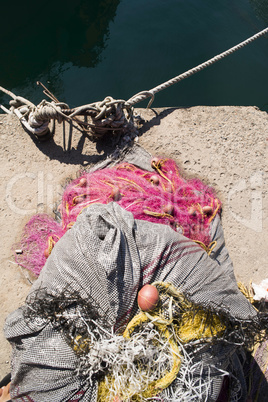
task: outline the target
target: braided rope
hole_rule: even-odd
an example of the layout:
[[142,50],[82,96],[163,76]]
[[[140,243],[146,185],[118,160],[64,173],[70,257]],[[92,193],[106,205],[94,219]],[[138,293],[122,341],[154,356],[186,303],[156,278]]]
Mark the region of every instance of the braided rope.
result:
[[148,91],[143,91],[133,96],[126,102],[125,101],[125,106],[132,106],[137,103],[149,97],[153,98],[149,101],[148,107],[150,107],[152,103],[155,94],[162,90],[167,88],[172,85],[198,72],[220,60],[229,55],[240,49],[268,32],[268,27],[263,30],[252,36],[244,41],[233,47],[225,51],[203,63],[165,82]]

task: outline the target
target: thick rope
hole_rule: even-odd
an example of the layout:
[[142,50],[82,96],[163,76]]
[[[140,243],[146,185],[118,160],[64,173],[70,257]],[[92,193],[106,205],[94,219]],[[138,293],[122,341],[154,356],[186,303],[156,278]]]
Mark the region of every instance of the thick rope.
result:
[[[169,80],[148,91],[143,91],[131,97],[128,101],[121,100],[116,100],[109,96],[102,101],[89,104],[72,109],[69,109],[68,105],[59,101],[41,82],[36,83],[42,86],[46,95],[51,99],[51,103],[44,100],[37,106],[23,97],[17,96],[13,93],[0,86],[0,90],[13,98],[10,102],[10,109],[0,106],[6,113],[15,113],[21,122],[28,131],[40,137],[45,135],[49,131],[48,127],[50,120],[61,122],[67,121],[70,125],[68,145],[67,150],[71,148],[72,130],[73,126],[92,136],[94,138],[99,138],[107,134],[113,134],[118,136],[128,134],[129,141],[137,135],[137,130],[134,124],[133,117],[133,105],[149,97],[152,97],[147,107],[150,107],[154,99],[154,95],[158,92],[200,71],[250,43],[261,36],[268,33],[268,28],[265,29],[226,51],[172,79]],[[63,128],[64,138],[63,143],[66,144],[65,135],[65,128]],[[84,116],[84,120],[79,119],[79,116]]]
[[153,98],[149,101],[148,107],[150,107],[153,100],[155,94],[162,90],[167,88],[172,85],[198,72],[220,60],[229,55],[242,48],[253,41],[262,36],[268,33],[268,27],[263,30],[252,36],[246,40],[233,47],[226,51],[225,51],[203,63],[163,83],[148,91],[143,91],[131,97],[125,104],[127,106],[132,106],[137,103],[142,101],[149,97]]

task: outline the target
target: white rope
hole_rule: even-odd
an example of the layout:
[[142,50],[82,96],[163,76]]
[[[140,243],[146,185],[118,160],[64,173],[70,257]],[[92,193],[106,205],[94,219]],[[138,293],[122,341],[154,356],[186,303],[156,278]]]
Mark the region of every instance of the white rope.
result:
[[46,133],[47,135],[49,122],[50,121],[44,122],[40,125],[41,124],[37,125],[35,119],[34,121],[30,118],[29,117],[28,122],[25,117],[20,113],[19,109],[14,109],[13,111],[20,121],[29,132],[40,137],[45,135]]
[[[27,130],[38,136],[45,135],[48,131],[48,125],[51,119],[60,123],[66,119],[70,124],[70,128],[68,146],[69,151],[71,144],[73,122],[78,124],[81,129],[94,137],[99,138],[108,133],[122,135],[130,132],[136,137],[136,130],[133,121],[133,105],[147,98],[152,97],[147,107],[150,107],[154,99],[154,95],[158,92],[202,70],[248,44],[268,32],[268,27],[226,51],[195,67],[163,83],[148,91],[142,91],[131,97],[128,101],[121,100],[116,100],[109,96],[102,101],[78,107],[70,110],[67,104],[59,102],[41,82],[36,83],[42,85],[45,90],[44,93],[53,100],[50,102],[43,100],[37,107],[31,102],[21,96],[17,96],[13,93],[0,86],[0,90],[14,99],[10,101],[11,108],[8,110],[0,104],[0,108],[7,113],[15,113]],[[91,122],[82,121],[77,118],[83,114],[90,118]]]
[[125,101],[125,106],[132,106],[137,103],[149,97],[153,98],[149,102],[148,106],[149,108],[156,93],[198,72],[218,61],[240,49],[268,32],[268,27],[263,30],[252,36],[244,41],[233,47],[225,51],[203,63],[163,83],[148,91],[143,91],[133,96],[126,102]]
[[1,86],[0,87],[0,91],[1,91],[13,98],[16,101],[20,102],[21,104],[25,104],[29,106],[34,108],[36,106],[33,103],[26,99],[20,96],[16,96],[15,94],[10,91],[6,89]]

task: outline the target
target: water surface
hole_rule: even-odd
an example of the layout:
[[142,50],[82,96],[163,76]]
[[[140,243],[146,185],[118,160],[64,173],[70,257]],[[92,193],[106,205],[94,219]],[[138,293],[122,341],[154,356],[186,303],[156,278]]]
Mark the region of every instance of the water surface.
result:
[[[2,6],[2,13],[0,51],[1,56],[0,75],[0,84],[20,95],[24,96],[37,103],[44,98],[41,88],[35,85],[37,80],[42,81],[60,100],[68,103],[70,107],[101,100],[107,95],[126,100],[139,91],[150,89],[230,48],[268,26],[268,2],[264,0],[145,0],[105,0],[101,1],[67,0],[63,3],[48,1],[37,8],[35,1],[31,0],[27,4],[6,2]],[[153,107],[208,105],[255,105],[263,109],[268,108],[268,84],[267,77],[268,55],[268,34],[203,71],[157,94]],[[9,98],[0,94],[0,101],[6,104]],[[146,106],[146,101],[136,105],[142,107]]]

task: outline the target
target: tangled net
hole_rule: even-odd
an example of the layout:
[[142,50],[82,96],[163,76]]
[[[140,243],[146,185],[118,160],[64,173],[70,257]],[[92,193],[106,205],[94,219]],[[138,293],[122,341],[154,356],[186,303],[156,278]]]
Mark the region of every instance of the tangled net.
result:
[[46,215],[38,215],[32,218],[25,228],[22,241],[20,247],[23,252],[16,256],[17,263],[31,271],[38,276],[47,258],[51,252],[55,244],[66,231],[72,227],[82,210],[95,203],[106,204],[113,201],[133,214],[134,218],[167,225],[174,230],[195,241],[210,254],[214,244],[210,242],[209,225],[211,221],[221,209],[221,203],[216,197],[214,190],[206,185],[200,179],[191,179],[187,180],[183,178],[176,163],[172,159],[153,158],[150,165],[154,168],[153,172],[143,170],[134,165],[127,163],[121,163],[112,168],[108,168],[92,172],[84,172],[81,176],[70,183],[64,191],[59,209],[61,216],[61,226],[50,217]]
[[45,214],[38,214],[33,216],[25,226],[23,232],[20,244],[15,247],[21,249],[22,254],[16,254],[16,260],[19,265],[31,271],[36,276],[40,275],[40,271],[46,262],[46,258],[50,253],[56,242],[62,237],[65,232],[62,228],[60,224],[51,217]]
[[224,376],[227,372],[201,359],[196,359],[196,341],[199,349],[213,340],[222,339],[228,327],[232,325],[226,317],[219,315],[192,303],[172,285],[164,282],[155,282],[160,298],[157,308],[150,313],[139,312],[128,324],[123,332],[114,332],[107,320],[107,314],[94,304],[94,300],[84,300],[76,292],[70,293],[66,290],[63,294],[51,295],[44,289],[40,289],[28,297],[24,317],[31,322],[36,318],[50,321],[53,326],[60,331],[79,358],[79,363],[76,370],[77,375],[86,379],[91,386],[94,381],[98,381],[98,402],[107,401],[139,401],[160,400],[164,402],[193,400],[194,401],[206,400],[211,384],[212,378]]
[[[213,337],[219,336],[225,331],[225,325],[220,321],[219,317],[192,304],[172,285],[161,282],[154,283],[159,292],[160,300],[156,309],[151,313],[140,312],[128,324],[123,334],[124,339],[117,351],[118,355],[124,357],[108,364],[108,372],[99,385],[99,392],[98,401],[114,401],[115,396],[120,401],[146,401],[158,396],[161,401],[174,401],[179,399],[186,401],[189,396],[193,401],[196,395],[197,400],[208,393],[210,382],[209,368],[202,360],[195,365],[192,360],[191,354],[188,353],[185,345],[197,340],[202,341],[209,340]],[[206,371],[206,375],[203,379],[200,373]],[[125,347],[125,343],[129,349],[126,354]],[[222,374],[219,369],[218,375]]]

